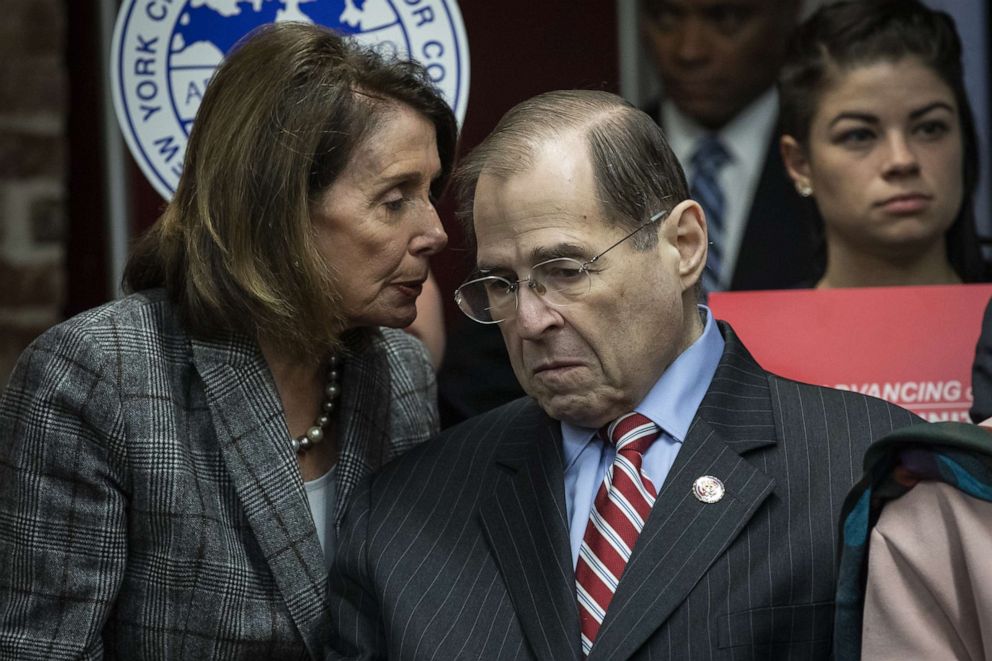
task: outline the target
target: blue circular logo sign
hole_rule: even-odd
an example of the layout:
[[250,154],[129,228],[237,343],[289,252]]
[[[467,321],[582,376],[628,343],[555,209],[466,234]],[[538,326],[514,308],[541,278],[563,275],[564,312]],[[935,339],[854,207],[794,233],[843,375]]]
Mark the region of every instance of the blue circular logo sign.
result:
[[125,0],[120,9],[113,39],[112,58],[112,88],[116,114],[128,146],[147,178],[164,198],[170,198],[178,182],[190,128],[204,92],[217,66],[240,38],[262,24],[283,21],[303,21],[325,25],[360,42],[420,61],[450,104],[460,122],[464,120],[469,86],[469,56],[464,26],[455,0]]

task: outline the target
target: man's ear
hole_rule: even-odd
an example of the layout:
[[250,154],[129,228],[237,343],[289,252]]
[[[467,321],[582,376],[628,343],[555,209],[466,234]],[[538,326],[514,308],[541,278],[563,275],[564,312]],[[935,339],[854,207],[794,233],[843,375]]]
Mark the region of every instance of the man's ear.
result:
[[780,140],[780,152],[787,171],[797,191],[804,197],[808,197],[813,193],[809,162],[804,149],[800,143],[791,135],[783,135]]
[[677,250],[679,257],[678,270],[684,290],[694,286],[701,278],[706,262],[708,247],[707,229],[705,215],[699,204],[693,200],[687,199],[675,206],[671,211],[665,221],[667,231],[662,234]]

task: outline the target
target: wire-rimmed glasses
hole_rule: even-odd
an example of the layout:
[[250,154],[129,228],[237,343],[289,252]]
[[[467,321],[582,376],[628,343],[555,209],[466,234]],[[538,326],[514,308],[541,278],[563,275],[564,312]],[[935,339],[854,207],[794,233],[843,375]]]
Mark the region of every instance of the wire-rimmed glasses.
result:
[[498,323],[513,315],[517,308],[519,286],[525,282],[527,287],[550,305],[557,307],[568,306],[591,289],[590,267],[605,254],[648,226],[657,222],[667,215],[668,211],[660,211],[653,214],[648,220],[601,252],[586,261],[565,257],[546,260],[532,266],[529,277],[514,281],[500,276],[488,275],[471,279],[462,284],[455,292],[455,300],[462,312],[474,321],[485,324]]

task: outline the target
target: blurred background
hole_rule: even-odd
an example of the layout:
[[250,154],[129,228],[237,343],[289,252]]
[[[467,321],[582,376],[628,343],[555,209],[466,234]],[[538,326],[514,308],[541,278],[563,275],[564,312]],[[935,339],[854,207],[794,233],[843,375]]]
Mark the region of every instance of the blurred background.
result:
[[[130,241],[157,218],[165,203],[133,161],[119,130],[108,90],[111,38],[120,3],[115,0],[4,0],[0,29],[0,384],[4,384],[18,354],[40,332],[62,319],[118,296],[121,271]],[[458,3],[466,30],[471,62],[469,100],[460,144],[463,152],[479,142],[508,108],[523,99],[545,90],[565,88],[601,89],[620,93],[639,106],[658,94],[657,80],[640,44],[636,0],[577,2],[570,0],[462,0]],[[987,0],[929,1],[955,15],[965,46],[971,100],[983,133],[983,193],[978,206],[980,230],[989,236],[989,56],[990,15]],[[448,321],[456,318],[451,293],[464,276],[471,257],[462,246],[462,235],[453,218],[451,199],[444,199],[440,211],[450,237],[448,249],[434,260],[434,269],[444,296]]]

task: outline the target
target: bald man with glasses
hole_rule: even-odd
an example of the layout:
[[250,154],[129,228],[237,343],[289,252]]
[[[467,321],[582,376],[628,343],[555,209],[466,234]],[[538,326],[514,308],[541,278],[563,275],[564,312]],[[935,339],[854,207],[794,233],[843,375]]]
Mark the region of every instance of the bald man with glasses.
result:
[[689,198],[684,174],[656,123],[618,97],[600,91],[546,93],[514,107],[459,168],[457,179],[467,231],[476,248],[477,271],[455,292],[460,309],[472,320],[500,328],[516,376],[528,396],[455,426],[372,477],[353,498],[331,580],[332,658],[457,659],[817,659],[829,657],[834,599],[836,522],[844,495],[856,479],[861,454],[873,438],[915,421],[914,415],[877,399],[788,381],[762,370],[727,325],[717,322],[697,298],[707,253],[706,221],[699,204]]

